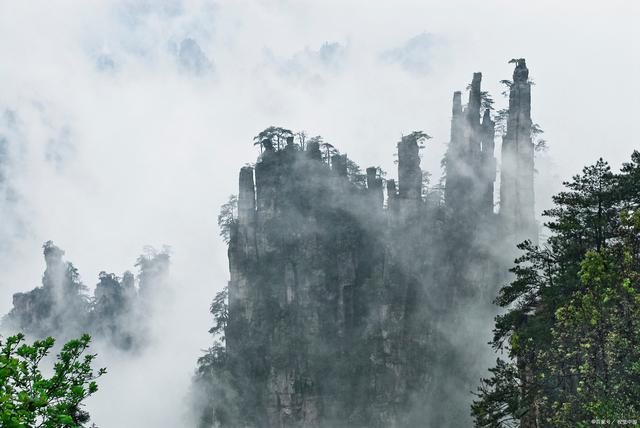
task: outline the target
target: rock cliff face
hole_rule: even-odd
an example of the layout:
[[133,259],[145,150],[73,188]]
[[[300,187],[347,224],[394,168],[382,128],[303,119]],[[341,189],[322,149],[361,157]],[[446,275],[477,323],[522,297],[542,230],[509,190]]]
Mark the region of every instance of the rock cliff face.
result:
[[370,334],[368,320],[378,316],[374,302],[381,283],[384,251],[383,239],[377,235],[384,221],[382,202],[382,183],[375,170],[367,171],[367,189],[360,189],[348,181],[339,162],[333,162],[333,169],[316,158],[313,145],[304,152],[291,147],[276,152],[268,145],[254,169],[246,167],[241,170],[237,225],[232,232],[229,250],[230,263],[228,349],[230,356],[260,355],[257,361],[244,360],[256,375],[253,392],[263,414],[258,417],[267,426],[293,426],[302,421],[313,423],[321,418],[343,418],[341,403],[360,398],[343,389],[337,379],[348,376],[347,367],[334,367],[335,363],[359,350],[349,347],[355,337]]
[[497,172],[494,151],[494,125],[489,110],[482,111],[481,73],[474,73],[468,103],[463,109],[461,92],[454,92],[450,144],[446,159],[446,184],[443,203],[423,197],[418,135],[412,134],[398,142],[398,182],[386,180],[386,205],[382,178],[375,167],[366,170],[366,187],[349,179],[347,159],[339,154],[324,162],[317,143],[303,148],[290,142],[279,151],[267,140],[255,167],[242,167],[239,178],[238,217],[232,225],[229,246],[230,283],[225,357],[211,367],[227,385],[226,390],[218,393],[219,405],[209,403],[205,420],[233,426],[288,427],[343,427],[468,426],[468,402],[464,401],[480,373],[473,366],[478,339],[483,349],[486,337],[472,339],[477,311],[491,319],[490,303],[497,279],[505,277],[506,265],[493,252],[514,244],[514,236],[536,238],[533,210],[533,154],[530,136],[530,89],[523,60],[517,64],[510,100],[508,131],[503,143],[500,214],[494,213],[494,184]]
[[481,82],[482,77],[481,73],[475,73],[471,84],[468,104],[463,111],[461,103],[461,92],[455,92],[453,102],[450,146],[446,157],[447,177],[445,195],[447,207],[454,211],[461,212],[467,212],[485,216],[493,213],[494,203],[493,197],[496,172],[496,163],[494,155],[494,145],[495,123],[491,120],[489,108],[485,110],[481,120],[482,99]]
[[534,146],[531,133],[532,124],[531,115],[531,84],[528,78],[529,72],[524,59],[518,59],[514,70],[509,99],[509,113],[507,123],[507,132],[502,144],[502,159],[501,180],[504,184],[500,190],[500,210],[501,220],[507,233],[516,241],[537,238],[537,228],[534,218],[534,197],[533,186],[534,164],[533,160]]

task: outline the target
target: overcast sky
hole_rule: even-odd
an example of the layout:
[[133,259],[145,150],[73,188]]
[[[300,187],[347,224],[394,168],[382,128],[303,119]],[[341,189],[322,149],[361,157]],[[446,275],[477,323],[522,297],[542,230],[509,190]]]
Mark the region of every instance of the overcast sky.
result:
[[542,208],[562,181],[602,155],[617,168],[639,144],[635,133],[640,113],[639,3],[631,0],[587,1],[370,1],[131,1],[0,1],[0,282],[0,314],[10,310],[12,293],[38,287],[44,266],[40,245],[51,238],[78,268],[86,285],[93,288],[100,270],[119,272],[130,269],[145,245],[173,247],[173,275],[181,293],[170,321],[174,343],[183,347],[183,371],[170,380],[183,389],[200,349],[207,346],[208,307],[212,297],[228,280],[226,249],[218,236],[216,218],[219,206],[237,189],[238,170],[244,163],[256,161],[252,137],[271,124],[320,135],[363,166],[380,165],[395,177],[393,149],[402,134],[421,129],[432,135],[421,165],[436,176],[449,134],[452,91],[465,89],[475,71],[483,71],[483,87],[493,94],[498,108],[506,105],[499,80],[511,78],[510,58],[525,57],[534,81],[532,117],[544,129],[550,150],[541,156],[538,203]]

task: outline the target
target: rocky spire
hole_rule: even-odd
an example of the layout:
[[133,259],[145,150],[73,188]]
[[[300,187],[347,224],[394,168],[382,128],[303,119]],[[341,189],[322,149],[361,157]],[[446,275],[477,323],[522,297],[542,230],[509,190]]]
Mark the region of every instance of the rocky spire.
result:
[[456,91],[453,95],[453,99],[451,129],[451,136],[450,147],[453,147],[457,151],[461,150],[464,128],[464,124],[462,120],[463,116],[463,111],[461,95],[461,91]]
[[496,160],[494,156],[495,142],[495,122],[491,120],[490,109],[485,109],[483,116],[481,127],[481,169],[480,210],[483,214],[488,214],[493,213],[494,197],[494,184],[496,177]]
[[255,214],[255,189],[253,175],[253,167],[246,166],[241,168],[239,179],[238,215],[239,224],[248,224],[253,222]]
[[461,95],[461,91],[455,91],[453,95],[453,100],[452,113],[454,117],[459,116],[462,112]]
[[399,197],[403,199],[421,199],[422,173],[420,166],[419,148],[416,139],[409,136],[403,138],[398,144],[398,175]]
[[481,91],[481,84],[482,74],[478,72],[473,74],[472,82],[470,86],[469,100],[466,110],[465,109],[467,124],[465,131],[468,148],[466,149],[470,152],[470,156],[468,163],[472,165],[477,161],[477,154],[480,150],[480,116],[481,100],[482,96]]
[[495,136],[495,122],[491,120],[490,110],[486,109],[484,112],[482,122],[482,152],[493,155],[495,144],[494,140]]
[[382,180],[378,175],[378,168],[374,167],[369,167],[366,169],[367,183],[367,189],[370,195],[370,199],[373,201],[375,208],[382,208],[384,199],[383,195],[383,191]]
[[64,277],[67,270],[67,266],[62,259],[65,253],[62,249],[54,245],[52,241],[47,241],[43,246],[46,266],[42,281],[44,288],[54,288],[59,287],[60,284],[64,282]]
[[464,128],[462,103],[460,90],[453,93],[452,117],[451,122],[450,140],[446,156],[446,175],[445,198],[446,204],[450,209],[455,210],[456,206],[456,197],[459,191],[461,175],[459,170],[460,164],[459,159],[461,158],[463,150],[463,136]]
[[509,110],[507,122],[507,131],[502,143],[501,187],[500,192],[500,211],[501,221],[507,234],[511,235],[516,242],[526,239],[537,241],[537,227],[534,214],[534,191],[533,187],[534,173],[534,147],[531,134],[532,123],[531,116],[531,84],[528,78],[528,70],[524,59],[517,59],[509,97]]
[[495,178],[495,160],[493,156],[494,146],[493,138],[495,125],[491,119],[489,110],[486,108],[481,122],[480,117],[482,106],[481,73],[474,73],[469,89],[469,102],[464,110],[461,104],[461,92],[455,92],[453,98],[451,130],[451,137],[446,157],[446,175],[445,202],[450,211],[457,214],[465,212],[474,217],[468,218],[469,222],[474,222],[477,214],[487,214],[493,212],[493,189]]

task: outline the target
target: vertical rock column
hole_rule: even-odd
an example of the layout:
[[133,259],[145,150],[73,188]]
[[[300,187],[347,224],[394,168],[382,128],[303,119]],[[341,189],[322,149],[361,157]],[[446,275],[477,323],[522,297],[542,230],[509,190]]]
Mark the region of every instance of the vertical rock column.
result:
[[373,205],[377,209],[382,209],[384,200],[383,194],[382,179],[377,176],[377,167],[370,167],[366,169],[367,181],[367,188],[370,199]]
[[494,185],[496,177],[496,160],[494,155],[495,143],[495,122],[491,120],[490,110],[486,109],[483,116],[481,128],[481,155],[480,202],[480,212],[485,215],[493,213],[494,197]]
[[276,202],[279,185],[279,172],[278,157],[270,142],[265,142],[263,145],[265,149],[261,156],[256,164],[255,171],[256,207],[256,236],[257,250],[258,258],[275,250],[274,246],[265,230],[272,222],[276,216]]
[[238,222],[233,228],[228,252],[230,273],[229,294],[229,303],[234,309],[234,313],[240,313],[244,318],[248,317],[249,281],[247,277],[247,267],[256,261],[255,221],[256,217],[255,206],[255,191],[253,173],[253,167],[243,167],[240,172],[239,179]]
[[480,120],[480,112],[482,100],[481,82],[482,78],[482,73],[476,72],[473,76],[470,88],[468,105],[465,110],[464,143],[464,150],[463,157],[461,161],[464,175],[460,189],[461,195],[460,208],[466,213],[466,217],[470,224],[477,222],[476,217],[480,208],[484,189],[484,182],[482,161],[481,144],[482,132]]
[[398,213],[397,220],[401,224],[417,216],[422,199],[422,173],[420,166],[419,148],[415,138],[403,137],[397,146],[398,152],[398,194],[397,201]]
[[[466,160],[473,173],[477,172],[477,163],[479,159],[479,155],[481,150],[480,111],[482,98],[481,87],[482,74],[478,72],[473,74],[470,90],[468,104],[465,111],[466,121],[466,125],[464,131],[467,156]],[[474,179],[477,177],[470,177]]]
[[527,239],[531,239],[537,242],[537,226],[535,221],[533,180],[534,168],[534,149],[531,134],[532,121],[531,116],[531,84],[528,78],[528,70],[524,59],[519,59],[516,63],[509,99],[509,111],[507,123],[507,132],[503,139],[502,148],[501,182],[500,197],[500,209],[501,223],[507,236],[515,243]]
[[475,222],[478,213],[490,213],[493,209],[493,183],[495,179],[495,173],[491,176],[491,168],[496,169],[493,160],[493,125],[487,109],[481,123],[480,114],[482,108],[481,73],[474,73],[470,87],[469,100],[466,109],[462,109],[460,92],[454,92],[452,115],[451,132],[451,139],[446,158],[446,176],[445,201],[449,210],[471,224]]
[[398,144],[398,175],[399,197],[403,199],[411,199],[415,200],[421,198],[422,174],[420,167],[419,149],[416,139],[404,137]]
[[461,183],[462,175],[460,161],[463,157],[464,124],[460,90],[453,93],[453,101],[450,140],[446,156],[446,175],[445,198],[446,206],[452,211],[456,211],[460,204]]

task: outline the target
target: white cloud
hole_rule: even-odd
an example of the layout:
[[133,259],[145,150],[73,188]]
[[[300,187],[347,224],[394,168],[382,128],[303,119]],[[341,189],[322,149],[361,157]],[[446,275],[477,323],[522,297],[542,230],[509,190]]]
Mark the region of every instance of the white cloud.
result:
[[433,46],[436,42],[433,36],[427,33],[421,33],[409,39],[401,46],[382,52],[381,59],[387,62],[397,64],[406,71],[418,75],[422,75],[426,74],[432,69],[434,60],[432,56]]
[[[119,409],[137,426],[145,426],[145,418],[152,407],[166,427],[179,425],[181,394],[187,391],[189,366],[207,344],[209,300],[228,280],[226,249],[217,234],[217,209],[236,188],[238,168],[258,155],[251,138],[271,124],[318,133],[364,166],[380,165],[394,176],[393,149],[401,134],[421,128],[434,136],[424,156],[423,166],[437,175],[449,131],[451,93],[465,88],[474,71],[483,71],[485,88],[499,98],[499,80],[511,77],[510,57],[526,57],[534,80],[533,117],[544,127],[554,161],[564,179],[601,155],[619,165],[638,144],[629,130],[640,114],[634,94],[639,92],[640,60],[632,43],[640,39],[637,28],[638,6],[633,2],[553,2],[546,0],[527,5],[500,0],[443,2],[410,0],[387,2],[353,1],[157,1],[60,2],[4,2],[0,8],[0,111],[13,111],[14,122],[3,121],[0,130],[12,159],[7,184],[17,196],[1,203],[2,220],[0,245],[0,313],[9,311],[12,293],[38,286],[43,268],[40,245],[52,238],[78,267],[86,284],[93,288],[100,270],[119,272],[129,269],[144,245],[170,244],[174,250],[173,273],[180,288],[173,308],[168,308],[162,347],[148,358],[114,364],[93,412],[97,425],[118,426],[106,402],[131,388],[141,394],[140,402],[121,400]],[[122,381],[119,373],[135,374],[143,361],[145,379],[156,377],[173,385],[174,395],[156,406],[156,394],[143,395],[161,386]],[[210,64],[216,78],[203,78],[183,69],[185,63],[198,70]],[[394,65],[379,61],[383,52],[393,52]],[[177,348],[177,370],[165,370]],[[187,44],[184,61],[179,53],[185,40]],[[447,43],[432,43],[426,33]],[[265,61],[265,52],[271,52],[273,61]]]
[[302,50],[295,53],[291,57],[281,58],[270,49],[265,49],[264,55],[265,59],[260,71],[269,72],[271,68],[284,79],[311,85],[324,85],[327,78],[330,79],[339,73],[347,66],[348,54],[348,48],[338,42],[325,42],[317,49],[313,49],[306,47]]

